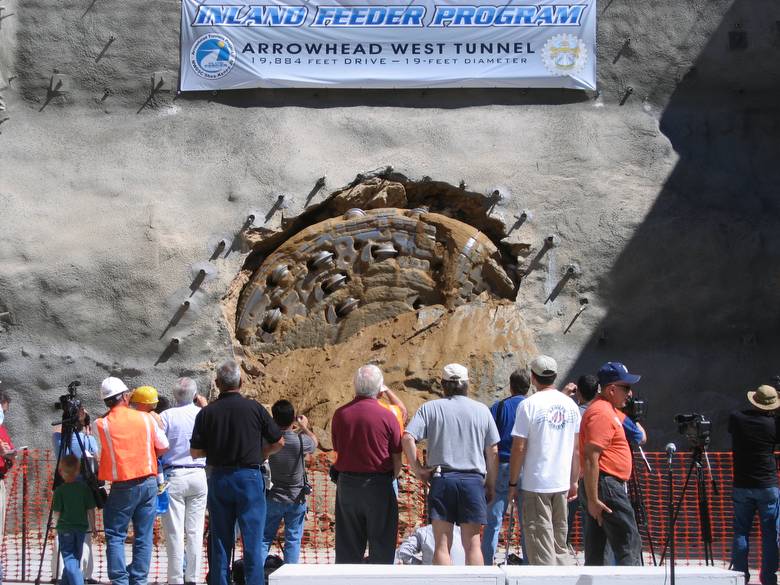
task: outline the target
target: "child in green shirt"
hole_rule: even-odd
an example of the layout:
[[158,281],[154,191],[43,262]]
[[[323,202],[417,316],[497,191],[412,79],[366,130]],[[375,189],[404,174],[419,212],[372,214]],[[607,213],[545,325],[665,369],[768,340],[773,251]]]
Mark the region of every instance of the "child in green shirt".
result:
[[87,530],[95,534],[95,501],[91,490],[83,481],[77,481],[80,469],[80,459],[73,454],[62,457],[59,467],[60,474],[65,482],[54,490],[52,510],[57,514],[57,529],[60,553],[63,559],[63,569],[61,585],[84,585],[83,575],[80,566],[83,545]]

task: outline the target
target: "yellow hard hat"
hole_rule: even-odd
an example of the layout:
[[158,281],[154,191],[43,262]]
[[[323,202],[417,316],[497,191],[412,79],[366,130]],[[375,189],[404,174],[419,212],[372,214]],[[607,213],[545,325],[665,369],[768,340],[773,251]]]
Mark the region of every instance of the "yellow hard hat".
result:
[[153,405],[158,403],[158,393],[157,389],[151,386],[142,386],[134,389],[130,401],[132,403]]

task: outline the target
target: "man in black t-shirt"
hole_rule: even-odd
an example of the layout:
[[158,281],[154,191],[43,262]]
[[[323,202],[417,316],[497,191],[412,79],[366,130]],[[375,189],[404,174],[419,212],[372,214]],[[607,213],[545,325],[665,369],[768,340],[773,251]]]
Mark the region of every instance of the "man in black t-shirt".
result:
[[266,410],[258,402],[240,396],[241,371],[237,363],[231,360],[223,363],[217,370],[216,384],[220,391],[219,399],[201,409],[196,417],[190,444],[192,458],[206,457],[206,464],[212,469],[208,479],[208,506],[210,527],[209,585],[228,585],[229,564],[234,544],[235,525],[238,521],[243,541],[245,581],[247,585],[261,585],[264,581],[264,559],[262,541],[266,514],[265,487],[260,465],[267,456],[285,446],[281,431]]
[[762,385],[755,391],[748,392],[747,397],[754,408],[730,414],[728,430],[732,437],[733,476],[734,530],[732,550],[732,569],[745,573],[746,584],[750,578],[748,566],[748,540],[754,516],[758,511],[761,529],[762,551],[762,562],[760,578],[761,585],[777,585],[778,553],[778,522],[780,518],[780,497],[774,451],[778,438],[777,419],[775,415],[780,403],[777,390],[771,386]]

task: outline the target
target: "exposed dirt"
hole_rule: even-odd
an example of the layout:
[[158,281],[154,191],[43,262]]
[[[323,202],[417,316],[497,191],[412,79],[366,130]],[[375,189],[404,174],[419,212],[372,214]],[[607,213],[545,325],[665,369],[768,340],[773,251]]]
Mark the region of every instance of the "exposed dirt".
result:
[[352,376],[359,366],[368,363],[378,364],[384,372],[386,384],[396,391],[412,414],[426,400],[437,397],[440,390],[437,382],[442,367],[451,362],[464,363],[469,369],[472,382],[472,395],[487,401],[494,397],[497,383],[506,382],[509,373],[516,367],[525,365],[536,352],[533,340],[515,305],[506,301],[480,300],[447,312],[441,305],[403,314],[360,330],[343,343],[295,350],[276,355],[264,354],[255,356],[248,352],[245,363],[248,370],[257,374],[247,379],[245,392],[267,404],[286,397],[311,420],[324,448],[330,448],[330,420],[335,409],[353,398]]

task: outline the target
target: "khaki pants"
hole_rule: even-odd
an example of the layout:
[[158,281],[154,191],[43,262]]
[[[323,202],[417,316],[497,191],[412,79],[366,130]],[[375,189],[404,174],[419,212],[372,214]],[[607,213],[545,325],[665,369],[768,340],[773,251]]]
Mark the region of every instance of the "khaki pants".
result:
[[522,497],[522,529],[525,536],[525,546],[529,564],[534,565],[574,565],[574,560],[569,553],[567,545],[567,533],[568,529],[567,518],[567,492],[547,493],[530,492],[523,490]]

